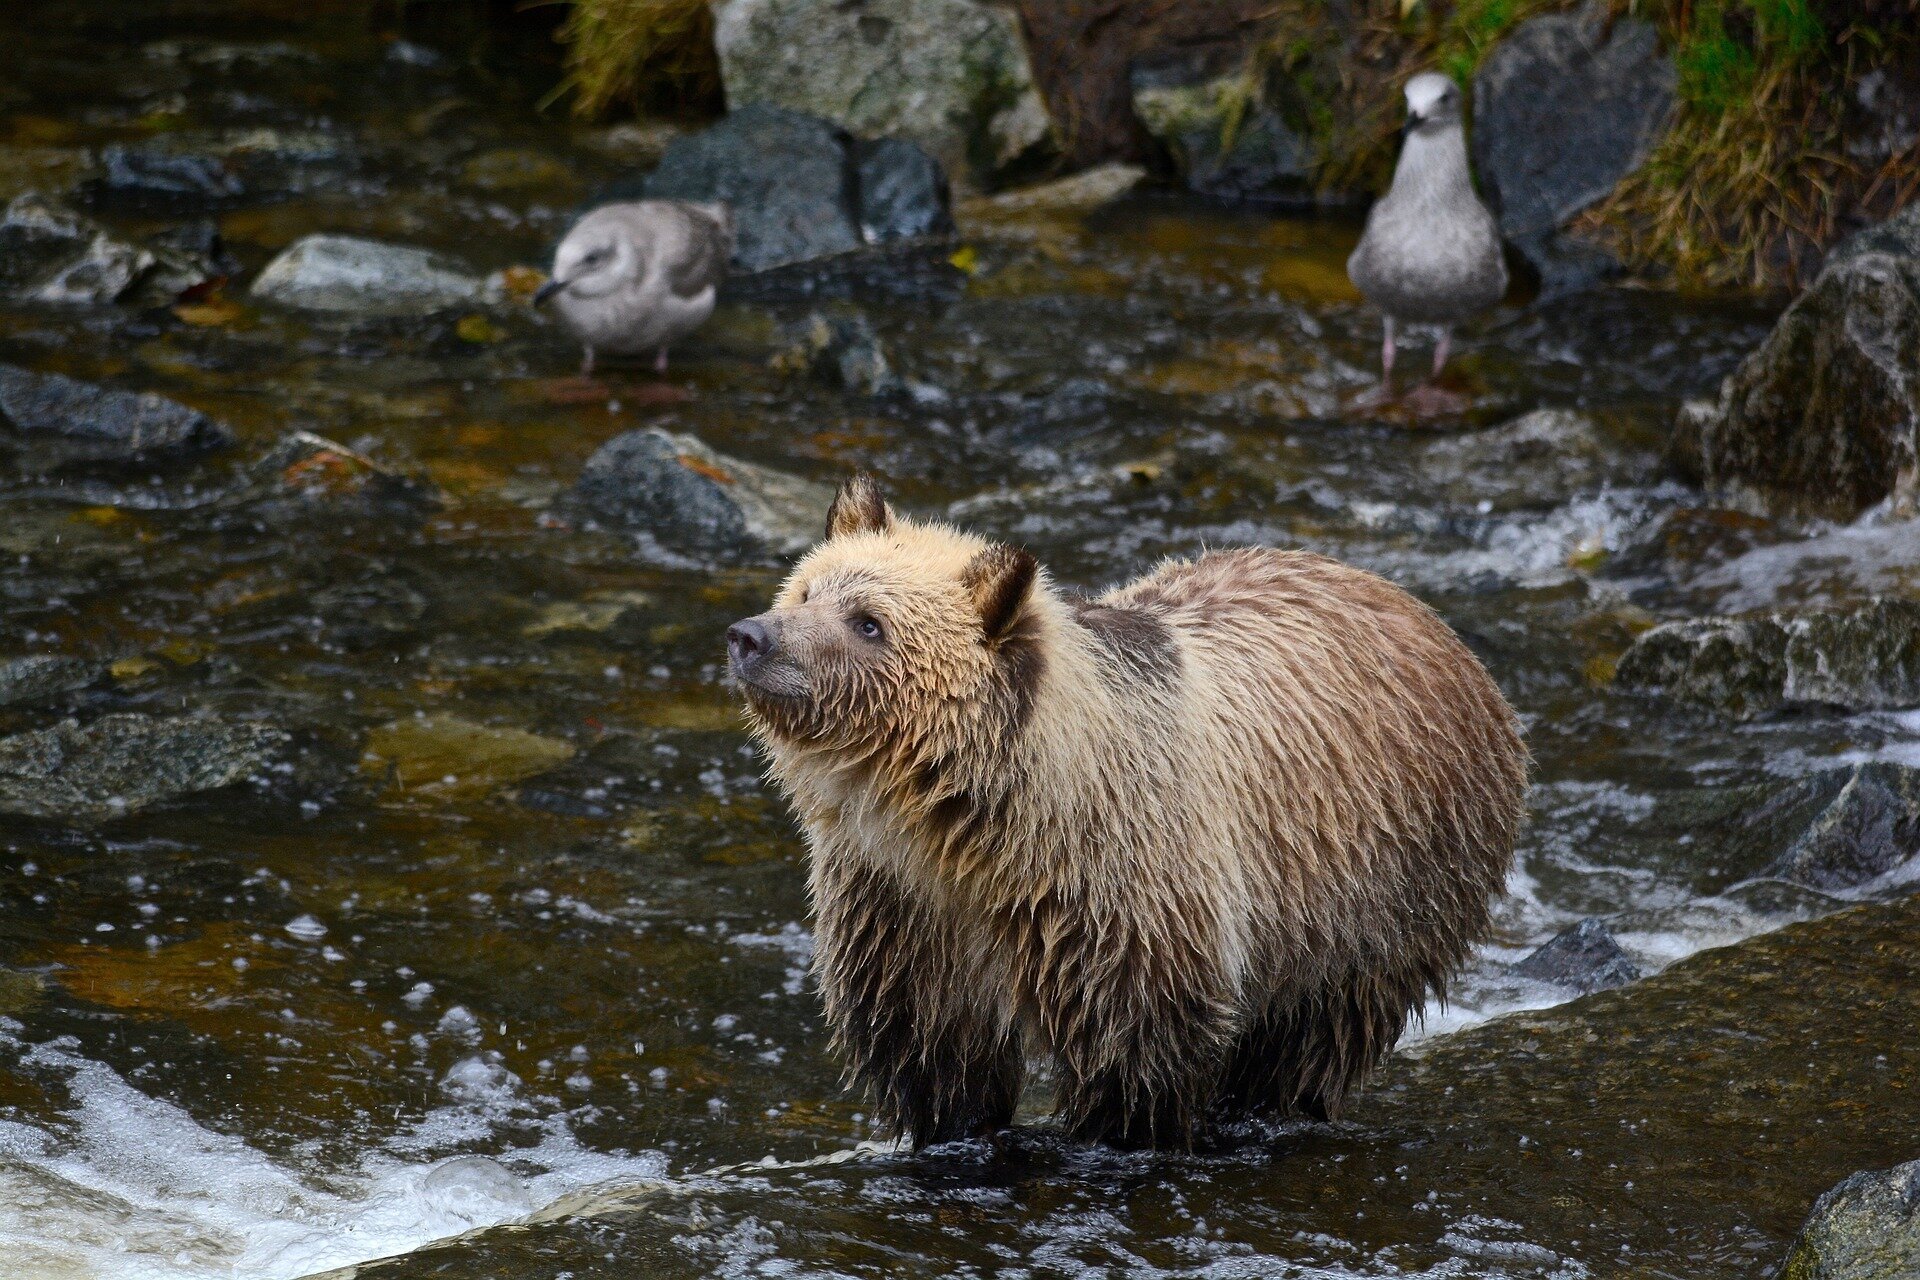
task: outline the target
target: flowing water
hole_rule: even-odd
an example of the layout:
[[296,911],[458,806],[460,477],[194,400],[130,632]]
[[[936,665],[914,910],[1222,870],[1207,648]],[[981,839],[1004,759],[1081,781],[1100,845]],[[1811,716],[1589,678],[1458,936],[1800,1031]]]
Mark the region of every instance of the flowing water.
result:
[[[294,732],[306,763],[291,776],[88,827],[4,819],[0,865],[0,1270],[57,1277],[298,1277],[401,1254],[378,1275],[1742,1276],[1774,1256],[1814,1193],[1855,1166],[1893,1161],[1913,1108],[1855,1107],[1777,1149],[1755,1146],[1767,1109],[1690,1058],[1644,1078],[1544,1047],[1537,1077],[1513,1066],[1516,1040],[1661,1044],[1632,988],[1532,1033],[1494,1016],[1568,998],[1507,966],[1575,920],[1604,915],[1643,971],[1847,905],[1771,881],[1717,827],[1780,781],[1845,759],[1920,759],[1920,724],[1894,716],[1802,716],[1738,725],[1609,692],[1611,662],[1656,618],[1914,588],[1912,526],[1790,527],[1717,511],[1665,476],[1659,452],[1679,401],[1706,392],[1765,332],[1777,303],[1624,288],[1500,314],[1463,337],[1454,381],[1472,407],[1441,421],[1356,408],[1377,367],[1376,327],[1343,281],[1353,224],[1222,212],[1148,195],[1096,213],[972,219],[960,270],[934,257],[740,287],[663,381],[636,369],[574,378],[575,349],[526,311],[399,321],[321,319],[251,303],[242,286],[180,310],[0,308],[0,360],[175,396],[234,427],[236,448],[153,476],[95,472],[0,477],[0,658],[51,651],[113,662],[111,680],[45,705],[0,709],[3,733],[114,711],[210,710]],[[836,1078],[811,989],[802,846],[743,734],[719,661],[725,623],[765,607],[778,568],[696,569],[568,517],[554,502],[601,442],[649,423],[696,434],[724,451],[830,483],[858,466],[883,476],[896,502],[1029,545],[1064,583],[1094,588],[1209,545],[1302,545],[1378,570],[1429,600],[1483,657],[1525,720],[1536,765],[1533,811],[1494,938],[1350,1124],[1288,1127],[1232,1150],[1175,1159],[1066,1149],[1040,1129],[930,1157],[886,1152]],[[57,179],[87,149],[170,138],[190,150],[248,130],[274,166],[211,208],[106,207],[100,216],[135,236],[211,213],[246,278],[301,233],[343,230],[454,251],[480,271],[540,261],[581,200],[636,168],[634,139],[536,112],[552,51],[473,27],[465,7],[174,3],[96,3],[1,15],[0,135],[9,190]],[[274,440],[311,430],[439,487],[437,509],[330,492],[274,501],[233,497]],[[820,308],[871,318],[906,388],[872,397],[770,369],[784,329]],[[1915,1065],[1862,1032],[1822,1061],[1849,1099]],[[1753,1073],[1810,1087],[1814,1064],[1755,1011]],[[1850,934],[1797,930],[1808,973],[1855,945]],[[1529,442],[1498,426],[1540,408],[1566,411]]]

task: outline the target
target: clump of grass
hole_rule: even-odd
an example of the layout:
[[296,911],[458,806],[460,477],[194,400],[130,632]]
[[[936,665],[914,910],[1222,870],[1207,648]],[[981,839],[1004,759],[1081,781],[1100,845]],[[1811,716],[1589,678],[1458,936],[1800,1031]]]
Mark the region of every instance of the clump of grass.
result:
[[[1920,143],[1875,165],[1863,165],[1846,150],[1855,85],[1873,68],[1920,64],[1920,0],[1610,0],[1613,19],[1634,16],[1655,23],[1676,65],[1679,97],[1674,119],[1647,163],[1578,225],[1642,269],[1666,271],[1685,284],[1796,285],[1821,248],[1855,222],[1883,216],[1920,189]],[[1262,57],[1292,123],[1313,140],[1321,188],[1335,192],[1382,191],[1390,178],[1401,111],[1398,89],[1414,72],[1439,68],[1467,87],[1484,58],[1516,25],[1542,12],[1578,10],[1579,0],[1277,0]]]
[[613,109],[716,111],[721,104],[721,79],[713,41],[713,18],[706,0],[573,0],[558,37],[567,45],[567,76],[561,92],[571,92],[573,112],[583,118],[599,118]]
[[1867,71],[1920,55],[1920,2],[1874,6],[1889,11],[1877,21],[1848,20],[1848,6],[1827,6],[1841,18],[1830,25],[1808,0],[1674,0],[1639,6],[1615,0],[1616,8],[1647,8],[1674,52],[1680,96],[1675,118],[1647,163],[1578,224],[1642,269],[1670,270],[1681,283],[1770,287],[1799,285],[1821,250],[1853,223],[1882,216],[1911,196],[1920,179],[1920,146],[1870,165],[1851,156],[1846,145],[1855,86]]

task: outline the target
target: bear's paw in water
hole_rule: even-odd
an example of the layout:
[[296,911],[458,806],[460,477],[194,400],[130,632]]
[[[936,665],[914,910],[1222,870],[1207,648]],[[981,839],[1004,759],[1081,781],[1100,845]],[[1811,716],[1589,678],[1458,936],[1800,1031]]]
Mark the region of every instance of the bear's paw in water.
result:
[[1481,664],[1433,612],[1385,580],[1312,554],[1249,548],[1164,564],[1142,579],[1090,600],[1058,591],[1026,551],[894,514],[868,477],[844,485],[829,514],[827,538],[801,561],[768,611],[729,628],[730,663],[777,781],[796,807],[810,845],[817,974],[835,1044],[886,1126],[922,1145],[986,1134],[1010,1122],[1030,1059],[1052,1063],[1058,1120],[1075,1136],[1129,1146],[1187,1147],[1211,1124],[1256,1114],[1330,1117],[1487,931],[1522,816],[1527,761],[1514,716]]

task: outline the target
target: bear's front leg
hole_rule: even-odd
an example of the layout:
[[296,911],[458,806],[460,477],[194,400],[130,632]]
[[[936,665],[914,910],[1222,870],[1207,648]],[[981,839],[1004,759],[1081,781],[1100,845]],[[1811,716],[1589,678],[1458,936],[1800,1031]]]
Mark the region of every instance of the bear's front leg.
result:
[[1056,1119],[1076,1138],[1127,1148],[1190,1148],[1202,1124],[1235,1037],[1238,1017],[1232,978],[1219,958],[1175,931],[1150,927],[1151,921],[1098,920],[1091,912],[1066,913],[1034,978],[1041,1028],[1051,1048],[1057,1071]]
[[996,981],[993,959],[972,931],[906,892],[889,871],[859,864],[839,865],[815,856],[816,941],[815,970],[837,1049],[845,1055],[851,1082],[873,1098],[881,1129],[906,1136],[918,1147],[992,1133],[1010,1124],[1024,1079],[1024,1052],[1004,981]]

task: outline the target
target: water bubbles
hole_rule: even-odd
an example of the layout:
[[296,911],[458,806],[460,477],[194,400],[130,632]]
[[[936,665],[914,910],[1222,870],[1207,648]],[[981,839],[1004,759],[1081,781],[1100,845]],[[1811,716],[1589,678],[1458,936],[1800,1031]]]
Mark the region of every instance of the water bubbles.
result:
[[284,928],[289,935],[301,941],[316,941],[326,936],[328,932],[327,926],[311,914],[302,914],[287,923]]

